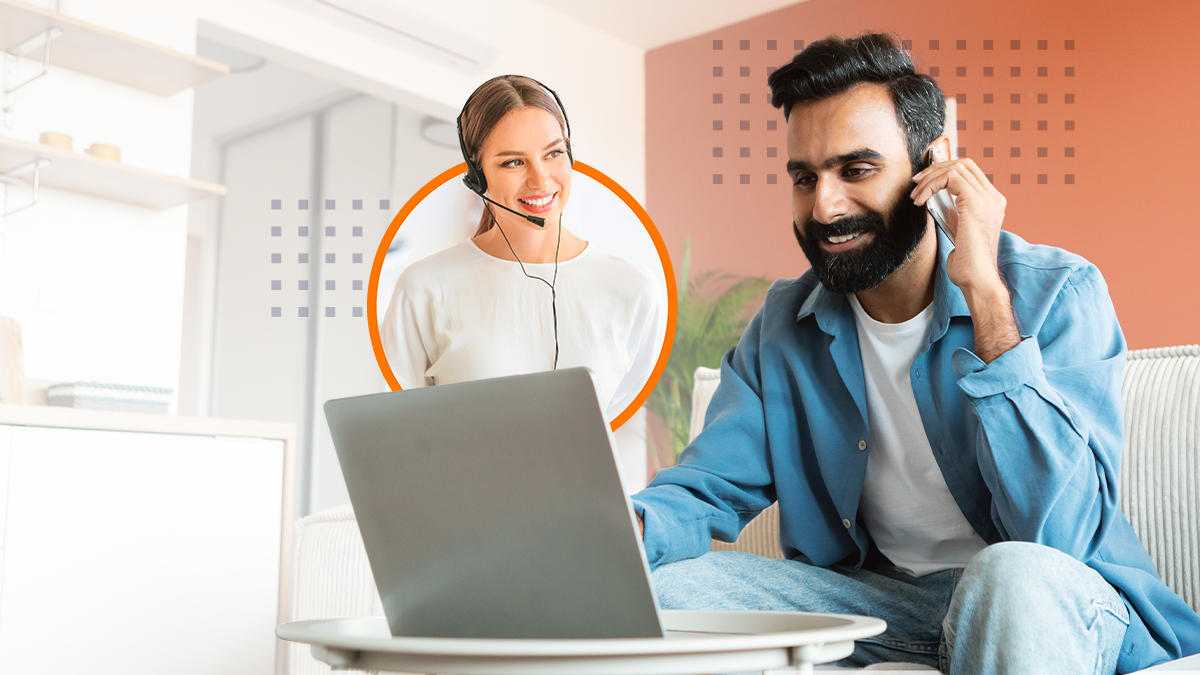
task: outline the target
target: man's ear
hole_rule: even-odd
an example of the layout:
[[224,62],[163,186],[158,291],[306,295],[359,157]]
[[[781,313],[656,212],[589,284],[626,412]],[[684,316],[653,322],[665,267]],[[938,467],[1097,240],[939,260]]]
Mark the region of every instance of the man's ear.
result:
[[[941,135],[932,142],[927,150],[926,164],[933,163],[938,163],[952,159],[950,140],[947,135]],[[931,162],[928,152],[934,151]]]

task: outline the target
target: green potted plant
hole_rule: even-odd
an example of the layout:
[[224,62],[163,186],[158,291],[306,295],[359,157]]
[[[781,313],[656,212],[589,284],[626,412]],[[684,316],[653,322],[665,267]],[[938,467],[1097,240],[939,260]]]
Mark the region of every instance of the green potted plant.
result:
[[648,399],[649,408],[662,422],[666,447],[661,447],[654,434],[649,435],[651,453],[657,468],[674,463],[687,444],[691,420],[693,375],[698,366],[717,367],[723,354],[735,346],[770,283],[763,277],[736,277],[729,274],[711,271],[699,273],[690,279],[690,236],[685,241],[681,278],[686,282],[679,285],[678,314],[672,351],[662,377]]

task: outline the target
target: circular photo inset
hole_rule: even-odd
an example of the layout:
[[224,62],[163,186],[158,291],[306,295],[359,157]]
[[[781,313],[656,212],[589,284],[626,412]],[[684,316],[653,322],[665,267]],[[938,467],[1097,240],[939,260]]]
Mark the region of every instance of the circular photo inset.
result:
[[513,195],[500,195],[494,181],[486,196],[528,201],[550,215],[542,225],[496,208],[463,184],[464,165],[450,169],[431,181],[399,212],[380,245],[372,271],[369,289],[372,337],[384,376],[395,390],[581,366],[592,368],[606,416],[614,430],[630,418],[645,401],[665,366],[674,329],[675,282],[665,247],[649,218],[633,198],[605,175],[581,162],[575,162],[547,195],[522,196],[523,181]]

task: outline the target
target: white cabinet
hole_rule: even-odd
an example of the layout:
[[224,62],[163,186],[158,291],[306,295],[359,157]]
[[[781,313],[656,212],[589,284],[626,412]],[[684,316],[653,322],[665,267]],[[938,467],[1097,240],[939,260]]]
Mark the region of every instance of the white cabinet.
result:
[[[277,641],[272,634],[282,612],[280,588],[287,586],[290,552],[290,498],[291,439],[14,425],[0,427],[0,467],[8,454],[7,509],[0,526],[4,532],[0,575],[0,672],[208,675],[266,675],[276,670]],[[0,496],[4,496],[4,468],[0,468]]]

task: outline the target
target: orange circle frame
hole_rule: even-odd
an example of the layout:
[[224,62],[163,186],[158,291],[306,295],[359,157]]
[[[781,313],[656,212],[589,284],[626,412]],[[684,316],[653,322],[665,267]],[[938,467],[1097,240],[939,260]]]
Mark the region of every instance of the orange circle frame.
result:
[[[600,171],[580,161],[574,161],[574,170],[592,178],[606,187],[615,194],[637,215],[653,241],[662,265],[668,292],[668,308],[667,325],[662,350],[650,377],[632,403],[610,423],[614,432],[630,418],[644,403],[661,377],[669,358],[676,328],[678,294],[673,268],[664,242],[646,211],[624,188]],[[377,304],[379,279],[389,245],[403,223],[419,203],[436,189],[451,179],[466,172],[466,164],[462,163],[439,174],[414,194],[394,218],[380,243],[373,261],[368,289],[367,314],[371,341],[376,360],[389,387],[394,391],[402,389],[390,367],[383,349],[378,322]]]

